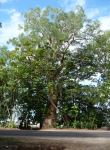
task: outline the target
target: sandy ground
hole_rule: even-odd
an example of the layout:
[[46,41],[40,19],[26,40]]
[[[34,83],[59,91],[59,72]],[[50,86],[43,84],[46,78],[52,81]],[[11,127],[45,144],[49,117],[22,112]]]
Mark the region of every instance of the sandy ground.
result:
[[9,138],[3,137],[5,138],[0,138],[0,150],[29,150],[27,149],[32,150],[110,150],[110,139],[100,138],[82,138],[84,139],[80,138],[63,139],[57,138],[59,139],[47,139],[31,137],[17,137]]
[[[47,140],[47,138],[29,137],[0,137],[0,150],[110,150],[110,138],[77,138],[53,138],[55,139],[48,138]],[[86,130],[79,130],[82,132],[86,132]],[[51,129],[51,131],[56,131],[53,129]],[[91,130],[90,132],[96,132]],[[63,132],[64,130],[59,130]],[[67,130],[64,131],[68,131],[69,130]],[[80,131],[78,130],[77,130],[75,131]],[[8,128],[7,130],[9,130]],[[101,132],[103,132],[102,130]]]

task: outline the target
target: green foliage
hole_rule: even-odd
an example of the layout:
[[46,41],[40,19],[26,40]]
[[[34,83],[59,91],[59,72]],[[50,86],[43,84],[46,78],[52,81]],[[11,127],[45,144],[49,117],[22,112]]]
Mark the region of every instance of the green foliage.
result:
[[6,123],[5,128],[16,128],[16,126],[14,122],[12,121],[10,121]]
[[[49,118],[56,123],[57,127],[62,127],[85,128],[94,129],[105,125],[109,125],[109,91],[110,83],[109,85],[110,61],[110,55],[109,50],[110,46],[109,42],[110,36],[110,32],[103,33],[100,29],[99,22],[90,20],[86,18],[84,11],[81,7],[77,7],[75,11],[66,12],[60,9],[48,7],[44,9],[36,8],[27,12],[24,17],[24,26],[21,28],[25,31],[14,39],[10,40],[15,47],[15,50],[9,51],[4,47],[0,47],[0,120],[6,120],[12,117],[14,107],[19,105],[19,109],[22,119],[30,119],[37,120],[43,124],[44,120]],[[97,86],[88,85],[88,86],[80,84],[85,80],[93,81],[97,74],[100,74],[100,79],[96,79]],[[13,123],[11,122],[6,126],[13,127]]]

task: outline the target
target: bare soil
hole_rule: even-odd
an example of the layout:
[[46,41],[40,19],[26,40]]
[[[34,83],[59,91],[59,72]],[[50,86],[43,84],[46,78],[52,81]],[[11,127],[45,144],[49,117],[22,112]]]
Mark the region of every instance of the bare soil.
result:
[[[47,138],[49,139],[45,138],[31,137],[27,137],[23,136],[25,137],[0,137],[0,150],[110,150],[110,138],[77,138]],[[93,132],[95,131],[90,131]],[[63,130],[62,131],[63,133]]]
[[81,139],[81,138],[63,139],[40,139],[33,137],[15,137],[11,138],[4,137],[0,138],[0,150],[110,150],[110,139],[100,138],[93,139],[91,138],[87,138]]

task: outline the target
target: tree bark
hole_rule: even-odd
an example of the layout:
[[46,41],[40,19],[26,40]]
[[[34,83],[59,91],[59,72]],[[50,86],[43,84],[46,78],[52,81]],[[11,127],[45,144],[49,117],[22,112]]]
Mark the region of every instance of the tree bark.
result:
[[49,102],[48,109],[46,116],[43,123],[43,128],[54,128],[56,123],[56,117],[57,103],[57,96],[56,91],[53,85],[52,86],[48,88],[48,98]]

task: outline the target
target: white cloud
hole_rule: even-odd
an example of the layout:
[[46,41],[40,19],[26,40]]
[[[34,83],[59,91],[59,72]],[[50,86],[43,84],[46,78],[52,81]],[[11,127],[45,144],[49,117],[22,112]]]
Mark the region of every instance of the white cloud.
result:
[[15,9],[5,9],[1,8],[3,9],[0,8],[0,12],[4,13],[8,15],[13,14],[11,13],[15,12]]
[[0,29],[0,45],[5,45],[8,40],[14,37],[17,37],[21,32],[19,29],[18,25],[21,24],[23,24],[23,20],[20,12],[18,12],[14,9],[10,10],[6,10],[6,12],[7,12],[9,16],[9,20],[5,21],[7,22],[2,22],[3,27]]
[[14,0],[0,0],[0,4],[6,3]]
[[99,15],[100,14],[100,10],[97,8],[89,8],[91,9],[87,10],[87,13],[86,13],[88,17],[89,18],[93,18]]
[[79,5],[83,7],[85,6],[86,2],[86,0],[60,0],[59,2],[61,6],[66,10],[64,11],[69,11],[74,9],[75,7],[75,6]]
[[76,3],[76,5],[80,5],[80,6],[84,7],[86,3],[86,0],[77,0]]
[[100,17],[99,20],[101,24],[101,29],[105,31],[106,30],[110,30],[110,16],[102,16],[104,17]]
[[4,3],[8,2],[8,0],[0,0],[0,3]]

